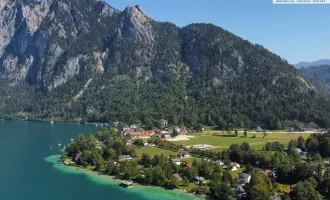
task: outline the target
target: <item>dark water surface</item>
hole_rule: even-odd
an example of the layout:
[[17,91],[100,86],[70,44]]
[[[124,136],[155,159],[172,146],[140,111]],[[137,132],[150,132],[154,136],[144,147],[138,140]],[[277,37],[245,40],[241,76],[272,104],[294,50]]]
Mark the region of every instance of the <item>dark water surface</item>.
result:
[[[152,199],[186,199],[195,199],[195,197],[178,192],[171,191],[150,187],[139,187],[128,189],[122,189],[117,186],[115,181],[107,177],[95,175],[89,172],[79,171],[56,163],[58,156],[52,156],[59,154],[61,149],[65,145],[69,143],[71,138],[75,138],[79,133],[83,133],[87,135],[95,132],[100,128],[92,125],[70,124],[55,124],[19,121],[8,121],[0,120],[0,200],[61,200],[77,199],[81,200],[116,199],[122,200],[131,199],[137,200]],[[58,145],[59,141],[62,145],[60,149]]]

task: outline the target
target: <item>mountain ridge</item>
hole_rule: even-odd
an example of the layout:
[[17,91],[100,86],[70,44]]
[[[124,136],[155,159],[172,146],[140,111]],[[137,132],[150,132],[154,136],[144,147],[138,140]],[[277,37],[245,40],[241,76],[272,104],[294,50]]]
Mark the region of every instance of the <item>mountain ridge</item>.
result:
[[300,62],[296,64],[295,63],[295,67],[299,69],[302,68],[306,68],[315,66],[326,65],[330,65],[330,59],[323,59],[319,60],[310,62]]
[[[40,119],[58,118],[67,121],[122,121],[128,123],[158,124],[157,119],[166,118],[172,124],[194,126],[198,124],[217,125],[221,128],[246,127],[260,125],[273,129],[283,127],[286,121],[298,120],[308,124],[314,122],[321,126],[328,126],[330,109],[326,100],[318,96],[310,83],[301,76],[300,72],[281,58],[259,45],[252,44],[223,29],[210,24],[193,24],[180,28],[170,22],[158,22],[153,20],[137,6],[127,8],[121,12],[102,1],[92,0],[46,0],[41,2],[31,1],[26,6],[22,0],[6,7],[1,4],[0,22],[5,25],[0,30],[9,30],[0,35],[0,40],[5,41],[1,47],[0,72],[0,91],[4,94],[0,99],[0,115],[5,116],[22,115]],[[24,14],[23,9],[37,10]],[[22,99],[18,103],[14,99]]]

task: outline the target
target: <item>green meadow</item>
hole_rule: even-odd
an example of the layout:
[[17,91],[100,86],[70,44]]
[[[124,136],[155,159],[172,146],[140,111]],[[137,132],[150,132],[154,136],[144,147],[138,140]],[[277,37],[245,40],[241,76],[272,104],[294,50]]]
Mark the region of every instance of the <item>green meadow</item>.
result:
[[[266,135],[265,139],[263,133],[252,133],[248,133],[247,137],[243,137],[243,133],[239,133],[238,137],[226,136],[226,132],[213,132],[211,131],[206,133],[200,134],[196,134],[194,138],[186,141],[180,141],[174,142],[186,146],[200,144],[206,144],[216,146],[219,148],[212,150],[217,151],[228,148],[232,144],[240,144],[246,141],[253,148],[257,150],[261,150],[267,142],[273,142],[278,141],[286,147],[290,141],[290,140],[294,140],[301,136],[305,138],[309,137],[311,135],[308,133],[267,133],[267,137]],[[254,134],[255,134],[256,138],[253,138]]]

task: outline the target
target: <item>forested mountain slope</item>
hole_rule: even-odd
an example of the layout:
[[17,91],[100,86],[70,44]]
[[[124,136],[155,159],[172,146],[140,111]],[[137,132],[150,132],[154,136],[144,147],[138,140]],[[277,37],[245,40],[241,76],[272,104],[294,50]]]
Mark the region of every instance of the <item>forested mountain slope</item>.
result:
[[329,125],[330,117],[330,108],[328,100],[317,94],[312,86],[304,80],[299,71],[278,56],[259,45],[255,45],[211,24],[194,24],[181,28],[166,22],[156,22],[143,12],[139,6],[129,7],[120,12],[102,1],[94,0],[62,0],[22,1],[0,0],[0,93],[0,112],[3,117],[14,116],[26,116],[30,118],[48,119],[53,118],[68,121],[123,121],[129,123],[143,123],[150,126],[157,125],[160,118],[167,118],[170,123],[191,126],[198,124],[217,125],[221,128],[246,127],[260,125],[266,128],[280,128],[286,120],[298,120],[305,123],[314,122],[323,127]]

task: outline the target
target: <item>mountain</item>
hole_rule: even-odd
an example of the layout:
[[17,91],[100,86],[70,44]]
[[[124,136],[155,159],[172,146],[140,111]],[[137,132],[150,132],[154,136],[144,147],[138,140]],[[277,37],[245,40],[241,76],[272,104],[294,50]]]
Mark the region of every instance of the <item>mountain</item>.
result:
[[330,65],[330,59],[322,59],[317,61],[311,62],[299,62],[299,63],[294,66],[299,69],[302,68],[306,68],[314,66],[326,65]]
[[199,124],[217,125],[221,128],[254,127],[258,125],[270,129],[282,128],[289,121],[297,120],[306,123],[315,123],[323,127],[330,125],[330,102],[317,93],[310,83],[303,78],[300,72],[281,58],[259,45],[255,45],[223,29],[210,24],[193,24],[180,28],[171,23],[154,21],[138,6],[127,8],[123,11],[118,11],[103,1],[95,0],[0,0],[0,94],[0,116],[8,118],[27,117],[31,119],[43,119],[62,121],[97,121],[101,122],[118,121],[129,123],[142,123],[149,127],[159,125],[159,119],[168,119],[169,123],[184,126],[195,126]]
[[309,79],[310,79],[310,81],[313,86],[319,93],[324,94],[329,97],[330,97],[330,65],[322,65],[320,66],[314,66],[306,68],[301,68],[300,70],[303,76]]
[[313,79],[322,81],[326,82],[330,84],[330,65],[322,65],[320,66],[315,66],[307,68],[304,68],[300,69],[301,72],[303,76],[308,77]]

